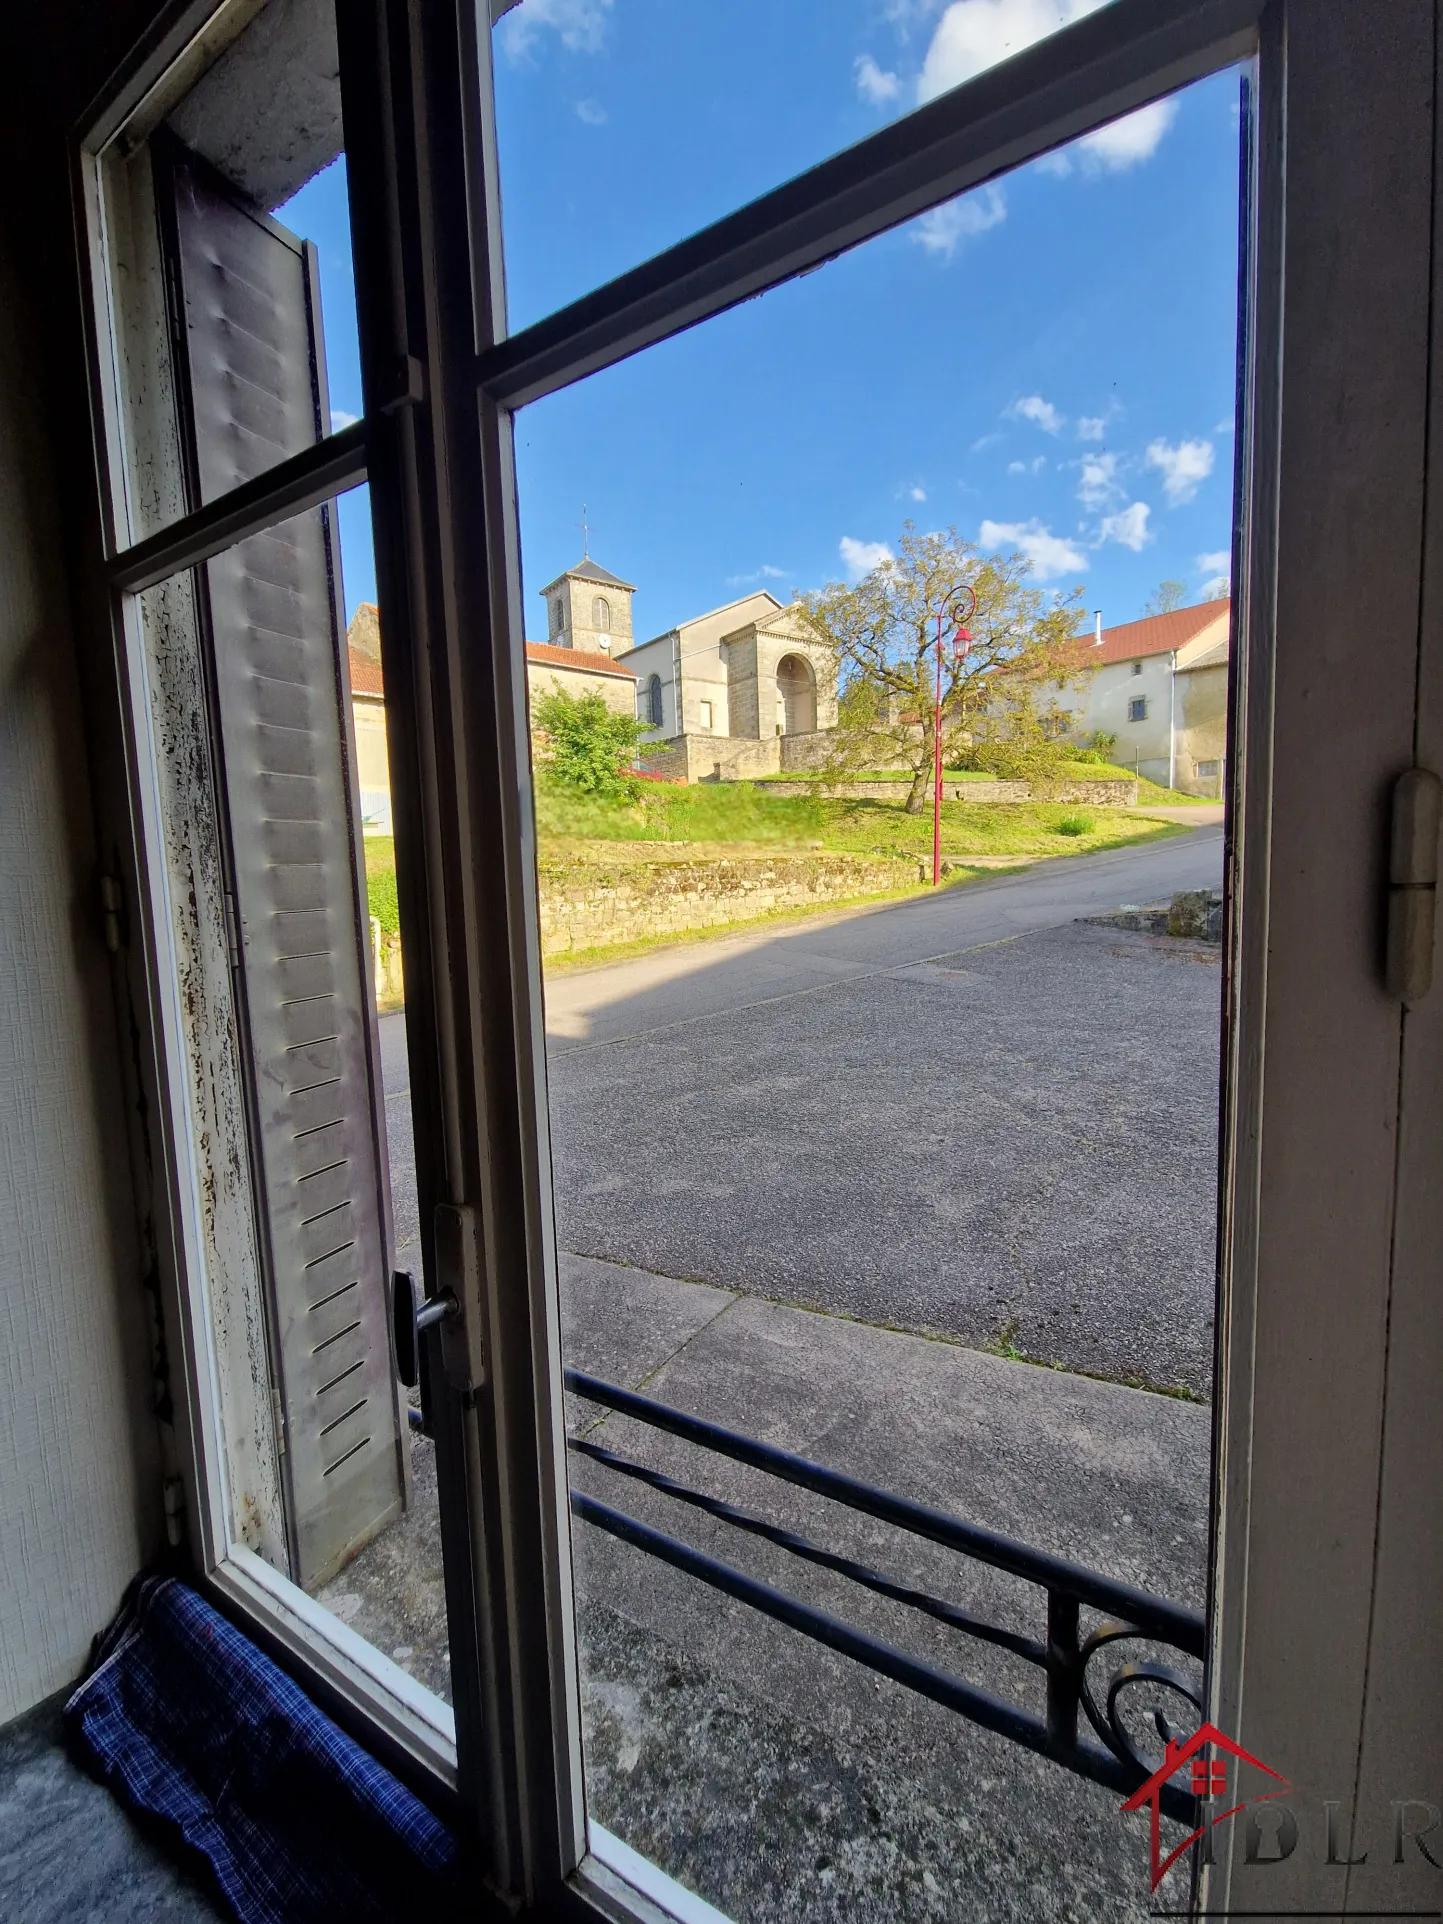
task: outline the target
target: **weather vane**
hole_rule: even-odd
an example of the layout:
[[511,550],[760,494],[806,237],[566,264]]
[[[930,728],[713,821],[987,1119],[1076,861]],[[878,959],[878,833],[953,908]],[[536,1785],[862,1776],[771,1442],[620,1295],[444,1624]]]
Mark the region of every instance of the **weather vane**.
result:
[[589,529],[587,519],[587,506],[583,503],[582,510],[582,518],[579,525],[583,534],[583,560],[589,559]]

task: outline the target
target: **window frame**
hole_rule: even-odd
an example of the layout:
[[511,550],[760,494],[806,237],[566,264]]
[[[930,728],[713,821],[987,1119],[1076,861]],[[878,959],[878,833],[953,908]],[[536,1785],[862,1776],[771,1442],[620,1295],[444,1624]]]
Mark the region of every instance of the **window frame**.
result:
[[[512,424],[513,411],[806,271],[890,227],[1234,61],[1256,59],[1258,83],[1241,222],[1244,241],[1228,790],[1228,1028],[1222,1099],[1219,1363],[1215,1418],[1210,1698],[1218,1722],[1240,1728],[1251,1603],[1255,1470],[1274,1464],[1284,1444],[1255,1435],[1260,1252],[1286,1212],[1264,1185],[1262,1087],[1266,1051],[1275,728],[1298,697],[1274,682],[1278,597],[1298,589],[1300,561],[1281,550],[1283,271],[1320,244],[1301,213],[1285,240],[1289,178],[1309,157],[1285,138],[1289,113],[1326,122],[1342,34],[1335,0],[1117,0],[524,330],[507,337],[489,38],[473,7],[362,0],[339,10],[366,419],[151,539],[126,546],[123,445],[106,324],[95,158],[175,62],[201,55],[219,10],[200,0],[171,9],[75,137],[76,182],[106,573],[113,597],[118,703],[129,771],[146,1080],[158,1121],[156,1223],[167,1322],[173,1326],[186,1506],[204,1575],[235,1610],[389,1753],[455,1798],[496,1888],[529,1899],[546,1893],[581,1916],[686,1915],[687,1895],[585,1826],[539,968]],[[435,1039],[434,1059],[413,1064],[418,1153],[447,1191],[422,1200],[425,1263],[435,1273],[427,1200],[469,1211],[478,1236],[452,1283],[486,1344],[487,1383],[470,1408],[448,1401],[437,1431],[456,1699],[454,1750],[398,1692],[377,1654],[308,1615],[266,1567],[227,1550],[195,1213],[195,1153],[177,1091],[184,1057],[151,792],[136,592],[219,551],[256,523],[310,506],[363,478],[371,484],[387,635],[398,843],[415,857],[400,905],[418,1031]],[[1288,423],[1315,421],[1321,404],[1292,388]],[[1226,1903],[1233,1868],[1222,1864],[1206,1898]],[[1320,56],[1306,34],[1320,24],[1335,36]],[[1253,1666],[1249,1707],[1272,1698]],[[1357,860],[1335,888],[1359,887]]]

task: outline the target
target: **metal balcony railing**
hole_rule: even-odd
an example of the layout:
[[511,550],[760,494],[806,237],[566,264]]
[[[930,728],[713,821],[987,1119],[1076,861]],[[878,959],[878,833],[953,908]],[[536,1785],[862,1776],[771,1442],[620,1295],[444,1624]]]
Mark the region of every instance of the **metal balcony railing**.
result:
[[[1201,1681],[1148,1657],[1107,1670],[1105,1654],[1123,1642],[1163,1645],[1201,1663],[1206,1650],[1203,1615],[1142,1591],[577,1370],[567,1369],[564,1381],[575,1396],[802,1488],[1036,1585],[1046,1593],[1046,1628],[1043,1637],[988,1622],[942,1598],[906,1584],[581,1436],[567,1439],[571,1452],[929,1617],[970,1638],[1002,1648],[1046,1673],[1045,1717],[973,1685],[580,1490],[571,1491],[575,1516],[978,1724],[1095,1782],[1130,1796],[1157,1766],[1142,1754],[1124,1720],[1121,1707],[1130,1692],[1175,1693],[1202,1715]],[[1171,1783],[1161,1791],[1161,1811],[1193,1828],[1198,1822],[1196,1798]],[[1152,1719],[1164,1740],[1175,1734],[1155,1704]],[[1081,1609],[1103,1613],[1101,1621],[1082,1635]],[[1079,1731],[1081,1713],[1099,1741]]]

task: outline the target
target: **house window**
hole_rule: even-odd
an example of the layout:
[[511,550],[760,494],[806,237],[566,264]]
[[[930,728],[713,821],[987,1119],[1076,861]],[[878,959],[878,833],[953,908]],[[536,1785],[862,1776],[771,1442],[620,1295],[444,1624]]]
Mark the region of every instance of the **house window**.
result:
[[593,604],[593,627],[601,633],[609,633],[611,626],[611,611],[608,601],[602,597],[596,597]]
[[1143,669],[1143,664],[1139,661],[1134,661],[1131,666],[1131,672],[1132,676],[1137,677],[1141,676]]
[[550,620],[551,633],[555,635],[561,632],[563,625],[562,599],[558,595],[550,605]]
[[662,683],[659,675],[653,674],[649,679],[647,686],[646,717],[652,727],[659,728],[663,726],[663,706]]
[[1215,781],[1219,773],[1219,764],[1217,760],[1195,761],[1195,775],[1197,779]]
[[1148,704],[1146,698],[1137,698],[1129,701],[1128,708],[1128,719],[1130,723],[1141,722],[1147,720]]
[[710,732],[713,727],[713,707],[711,702],[703,699],[699,704],[699,726],[704,731]]

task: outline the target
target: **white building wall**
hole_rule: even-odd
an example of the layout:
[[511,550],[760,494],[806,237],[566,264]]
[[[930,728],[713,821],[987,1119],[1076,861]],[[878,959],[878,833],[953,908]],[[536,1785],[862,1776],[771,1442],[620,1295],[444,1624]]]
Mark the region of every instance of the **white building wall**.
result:
[[[1054,691],[1057,706],[1071,715],[1074,734],[1081,739],[1099,731],[1117,736],[1114,761],[1166,786],[1169,772],[1171,703],[1174,699],[1172,653],[1166,652],[1140,659],[1106,664],[1075,686]],[[1129,719],[1133,703],[1146,703],[1145,718],[1138,720]]]
[[161,1484],[149,1407],[147,1309],[130,1199],[114,1013],[101,930],[97,861],[47,425],[35,400],[39,345],[21,334],[26,285],[0,232],[0,1545],[0,1725],[73,1680],[129,1580],[162,1540]]

